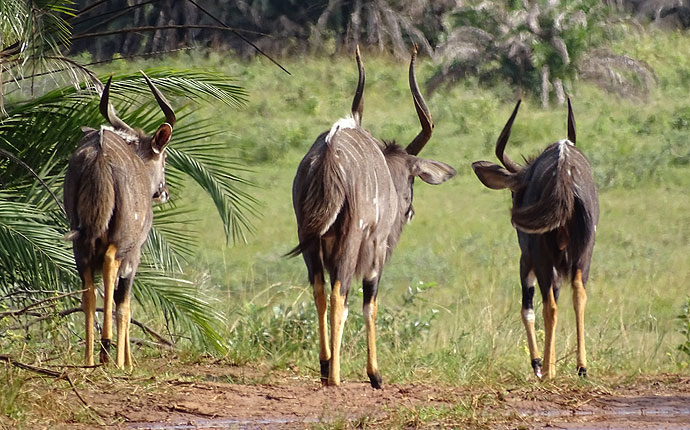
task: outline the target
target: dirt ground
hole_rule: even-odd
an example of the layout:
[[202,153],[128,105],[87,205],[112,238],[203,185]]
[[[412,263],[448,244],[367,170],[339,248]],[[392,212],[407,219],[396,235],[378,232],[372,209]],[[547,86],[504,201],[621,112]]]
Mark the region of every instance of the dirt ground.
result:
[[[558,383],[535,383],[512,388],[508,386],[467,388],[447,386],[386,384],[383,390],[373,390],[366,381],[346,381],[340,388],[322,388],[316,379],[280,374],[266,373],[256,369],[208,364],[185,366],[172,377],[162,369],[145,379],[121,375],[109,379],[84,377],[77,391],[91,410],[80,415],[50,415],[50,406],[46,405],[45,424],[34,420],[29,428],[62,429],[119,428],[124,429],[291,429],[314,428],[476,428],[533,429],[690,429],[690,376],[668,375],[638,378],[620,383],[564,383],[571,387],[563,390]],[[78,405],[75,391],[63,388],[57,396]],[[100,421],[100,425],[83,423]],[[435,415],[431,411],[445,411]]]

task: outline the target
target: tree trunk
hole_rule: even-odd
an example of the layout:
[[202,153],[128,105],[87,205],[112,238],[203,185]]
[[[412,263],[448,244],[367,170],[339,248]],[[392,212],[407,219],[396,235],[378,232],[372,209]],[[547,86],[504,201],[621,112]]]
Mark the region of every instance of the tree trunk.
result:
[[541,98],[542,108],[548,108],[549,104],[550,86],[549,77],[550,71],[548,66],[544,65],[541,70],[541,76],[542,80],[541,85]]

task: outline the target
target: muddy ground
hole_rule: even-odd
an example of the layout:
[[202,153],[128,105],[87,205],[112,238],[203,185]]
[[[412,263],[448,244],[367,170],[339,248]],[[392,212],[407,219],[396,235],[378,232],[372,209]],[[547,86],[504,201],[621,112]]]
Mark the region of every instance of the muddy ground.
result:
[[[346,381],[340,388],[321,388],[316,378],[260,371],[256,369],[208,364],[187,366],[168,376],[163,368],[146,377],[119,376],[97,377],[95,368],[93,376],[72,373],[78,392],[90,410],[80,405],[74,390],[53,384],[55,390],[40,397],[43,419],[34,419],[27,428],[46,429],[87,429],[108,427],[126,429],[274,429],[331,428],[483,428],[524,429],[690,429],[690,376],[668,375],[640,377],[622,382],[608,381],[580,383],[564,380],[547,383],[521,384],[512,388],[509,383],[467,388],[437,385],[387,384],[383,390],[373,390],[366,381]],[[53,401],[56,409],[71,404],[73,413],[51,413]]]

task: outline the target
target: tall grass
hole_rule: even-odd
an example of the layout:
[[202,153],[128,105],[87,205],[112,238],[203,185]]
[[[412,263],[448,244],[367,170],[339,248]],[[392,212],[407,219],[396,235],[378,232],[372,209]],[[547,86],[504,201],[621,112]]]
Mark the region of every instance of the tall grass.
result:
[[[474,177],[469,164],[477,159],[492,159],[496,138],[517,96],[509,87],[483,88],[470,79],[427,100],[436,125],[434,136],[421,155],[449,163],[458,169],[458,177],[438,188],[418,183],[415,192],[416,217],[406,231],[383,275],[379,300],[380,365],[385,378],[393,381],[440,380],[450,382],[467,382],[496,375],[529,375],[529,360],[520,318],[519,249],[508,215],[510,193],[488,191]],[[681,33],[657,33],[629,38],[614,50],[633,49],[632,55],[648,61],[658,74],[659,85],[648,100],[622,100],[583,83],[572,93],[578,129],[578,144],[591,160],[600,193],[601,215],[588,292],[586,323],[591,375],[678,371],[677,347],[682,341],[675,319],[687,294],[690,277],[690,204],[688,197],[690,153],[690,37]],[[263,207],[256,234],[246,245],[226,246],[219,226],[212,225],[204,215],[209,208],[192,193],[183,197],[199,218],[196,228],[206,244],[188,270],[206,271],[218,292],[219,304],[233,322],[227,335],[233,347],[232,359],[241,362],[263,360],[278,366],[296,362],[316,375],[317,345],[313,304],[302,259],[287,259],[281,256],[296,243],[296,227],[291,205],[291,185],[296,166],[317,135],[348,112],[357,72],[352,58],[303,58],[282,60],[294,75],[289,77],[261,60],[239,63],[212,56],[193,60],[238,74],[252,97],[244,112],[202,112],[228,124],[228,156],[248,157]],[[406,80],[406,64],[364,54],[367,76],[363,124],[376,136],[408,143],[419,129]],[[536,100],[527,100],[517,119],[508,149],[514,158],[536,154],[549,143],[566,136],[566,109],[540,110]],[[352,289],[343,360],[345,376],[364,379],[365,348],[360,314],[361,288],[357,283]],[[556,346],[560,373],[574,374],[575,331],[570,288],[564,285]],[[422,80],[432,74],[432,64],[421,59],[418,72]],[[426,287],[409,301],[409,297],[420,285]],[[411,336],[400,335],[411,327]]]
[[[378,326],[380,367],[386,382],[438,381],[452,383],[468,383],[507,378],[522,380],[532,374],[520,317],[519,248],[509,218],[510,193],[486,190],[473,175],[469,163],[482,159],[493,160],[494,143],[516,100],[515,90],[504,85],[486,89],[469,78],[427,100],[436,125],[433,137],[421,155],[449,163],[457,169],[458,177],[437,188],[418,182],[415,192],[415,219],[406,229],[390,263],[385,267],[380,289]],[[676,318],[686,300],[690,281],[690,174],[690,34],[656,33],[630,37],[612,49],[646,60],[657,72],[659,84],[647,100],[622,100],[585,84],[577,85],[572,96],[578,128],[578,145],[591,160],[600,193],[601,214],[591,273],[585,324],[590,376],[682,371],[678,347],[684,340]],[[316,379],[318,363],[315,311],[303,261],[282,256],[296,244],[296,228],[290,196],[295,168],[318,134],[348,112],[357,76],[353,58],[288,58],[280,60],[293,74],[289,76],[260,58],[241,63],[228,54],[214,53],[169,58],[164,61],[223,70],[238,77],[251,96],[244,111],[204,109],[197,112],[198,117],[212,117],[227,128],[227,135],[220,137],[228,149],[217,156],[249,159],[247,176],[258,185],[254,193],[263,204],[255,235],[245,244],[228,244],[210,203],[192,189],[178,199],[196,222],[182,225],[199,236],[203,245],[186,269],[206,284],[216,297],[216,304],[227,316],[228,360],[238,364],[262,362],[277,368],[295,365]],[[363,124],[377,137],[408,143],[420,130],[406,80],[407,64],[363,53],[367,72]],[[549,143],[566,136],[566,109],[540,110],[538,100],[526,100],[516,121],[507,151],[513,159],[536,154]],[[364,381],[366,354],[361,310],[361,286],[354,284],[350,296],[350,316],[346,324],[342,362],[344,378]],[[559,373],[574,376],[576,339],[570,287],[563,285],[556,345]],[[420,82],[432,75],[434,65],[424,57],[417,62]],[[122,62],[111,69],[135,70],[142,65]],[[537,315],[541,314],[541,299],[536,299]],[[134,315],[145,316],[145,310],[134,309]],[[538,317],[538,335],[544,337]]]

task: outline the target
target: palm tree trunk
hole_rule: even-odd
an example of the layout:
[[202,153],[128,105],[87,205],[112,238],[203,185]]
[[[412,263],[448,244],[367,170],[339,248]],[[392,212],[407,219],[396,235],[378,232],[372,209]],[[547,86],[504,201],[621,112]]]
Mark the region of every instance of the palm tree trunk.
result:
[[544,65],[541,70],[541,98],[542,108],[548,108],[549,104],[550,83],[549,80],[550,69],[549,69],[548,65]]

